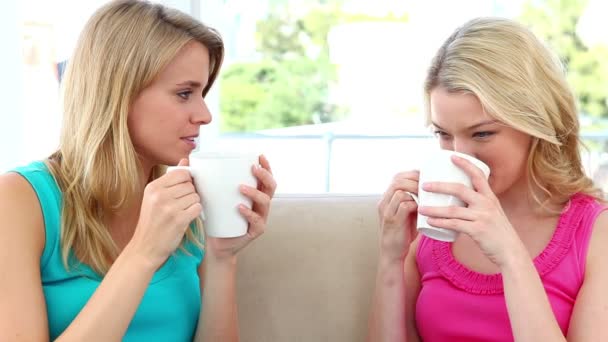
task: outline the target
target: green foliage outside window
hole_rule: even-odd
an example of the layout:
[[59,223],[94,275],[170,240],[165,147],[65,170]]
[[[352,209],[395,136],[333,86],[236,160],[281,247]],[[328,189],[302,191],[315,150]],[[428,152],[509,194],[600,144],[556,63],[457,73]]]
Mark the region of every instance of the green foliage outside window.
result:
[[392,15],[377,17],[360,14],[348,14],[341,10],[341,1],[311,1],[310,7],[304,11],[294,13],[285,1],[275,1],[267,18],[257,23],[257,51],[260,55],[260,61],[232,64],[222,71],[221,91],[222,132],[239,132],[336,121],[344,117],[347,110],[331,102],[330,88],[336,81],[336,67],[330,61],[327,37],[332,27],[344,23],[367,21],[407,21],[407,17]]
[[[236,63],[225,68],[222,73],[220,103],[222,115],[222,132],[239,132],[336,121],[344,117],[349,108],[342,108],[331,102],[330,89],[336,81],[336,66],[330,62],[327,37],[331,28],[343,23],[370,21],[387,21],[408,22],[407,16],[388,15],[381,17],[374,17],[363,14],[350,14],[342,11],[342,1],[311,0],[308,8],[295,12],[287,0],[274,0],[268,16],[257,24],[257,51],[260,57],[256,61]],[[586,46],[576,32],[579,19],[587,5],[587,0],[528,0],[518,20],[528,25],[559,55],[567,69],[568,80],[578,98],[580,112],[597,119],[608,118],[608,45]]]
[[552,49],[557,53],[566,67],[568,80],[579,101],[579,112],[597,118],[608,118],[608,46],[604,45],[586,46],[577,33],[577,27],[580,18],[588,3],[588,0],[549,0],[539,1],[529,0],[524,7],[520,20],[530,26],[534,32],[547,42]]

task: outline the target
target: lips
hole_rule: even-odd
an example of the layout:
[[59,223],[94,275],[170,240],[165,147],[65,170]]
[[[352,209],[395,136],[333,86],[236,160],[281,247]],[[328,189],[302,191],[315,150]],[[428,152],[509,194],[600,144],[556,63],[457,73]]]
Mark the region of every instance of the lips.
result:
[[183,141],[190,146],[191,149],[195,149],[196,148],[198,135],[193,135],[195,136],[190,136],[179,138]]

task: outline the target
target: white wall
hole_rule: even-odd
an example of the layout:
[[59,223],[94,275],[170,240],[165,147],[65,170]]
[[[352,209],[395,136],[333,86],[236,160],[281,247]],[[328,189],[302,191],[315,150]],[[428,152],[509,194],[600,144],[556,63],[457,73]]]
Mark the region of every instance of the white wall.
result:
[[[53,27],[45,57],[54,56],[55,62],[69,58],[80,32],[90,15],[108,0],[92,0],[73,2],[69,0],[58,0],[50,2],[42,0],[26,0],[24,1],[7,1],[0,12],[0,39],[3,51],[0,56],[0,173],[33,160],[45,158],[57,148],[61,123],[61,117],[58,100],[59,94],[51,65],[43,65],[39,68],[24,65],[23,52],[26,47],[23,43],[24,32],[22,26],[24,20],[47,23]],[[215,27],[222,23],[223,0],[160,0],[159,2],[190,14]],[[215,115],[215,122],[204,130],[201,135],[206,139],[211,139],[219,133],[219,100],[218,87],[214,87],[214,91],[208,95],[208,104]],[[66,7],[59,4],[69,4],[71,9],[70,13],[65,12]]]
[[23,88],[21,62],[20,33],[18,19],[18,1],[8,1],[3,4],[0,13],[0,42],[2,42],[2,53],[0,53],[0,164],[0,173],[22,162],[21,156],[22,146],[26,137],[22,112],[22,100]]

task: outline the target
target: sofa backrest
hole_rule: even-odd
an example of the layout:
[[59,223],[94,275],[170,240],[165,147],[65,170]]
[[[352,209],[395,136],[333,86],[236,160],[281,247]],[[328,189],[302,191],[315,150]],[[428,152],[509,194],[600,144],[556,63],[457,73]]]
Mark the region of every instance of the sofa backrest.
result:
[[375,278],[377,255],[377,223],[376,206],[380,195],[351,196],[347,195],[303,195],[299,196],[279,196],[274,199],[266,233],[240,253],[237,283],[237,294],[241,340],[248,342],[343,341],[364,341]]

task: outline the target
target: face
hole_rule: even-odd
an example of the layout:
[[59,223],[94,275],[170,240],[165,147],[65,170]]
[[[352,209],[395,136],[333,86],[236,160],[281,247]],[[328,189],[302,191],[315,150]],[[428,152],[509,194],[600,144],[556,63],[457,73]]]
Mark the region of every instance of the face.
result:
[[200,125],[208,124],[211,120],[211,116],[202,94],[203,90],[207,85],[209,74],[209,53],[207,48],[198,42],[191,42],[184,47],[150,85],[141,92],[132,105],[128,118],[128,125],[131,139],[145,167],[151,167],[159,164],[176,165],[181,158],[186,158],[195,147],[195,139],[199,134]]
[[438,138],[442,149],[452,150],[474,156],[487,164],[491,169],[489,183],[494,193],[499,196],[509,190],[522,189],[521,186],[527,186],[526,179],[527,160],[532,140],[530,136],[505,125],[486,114],[479,100],[473,94],[459,93],[448,93],[443,87],[437,87],[430,94],[431,119],[435,133]]

